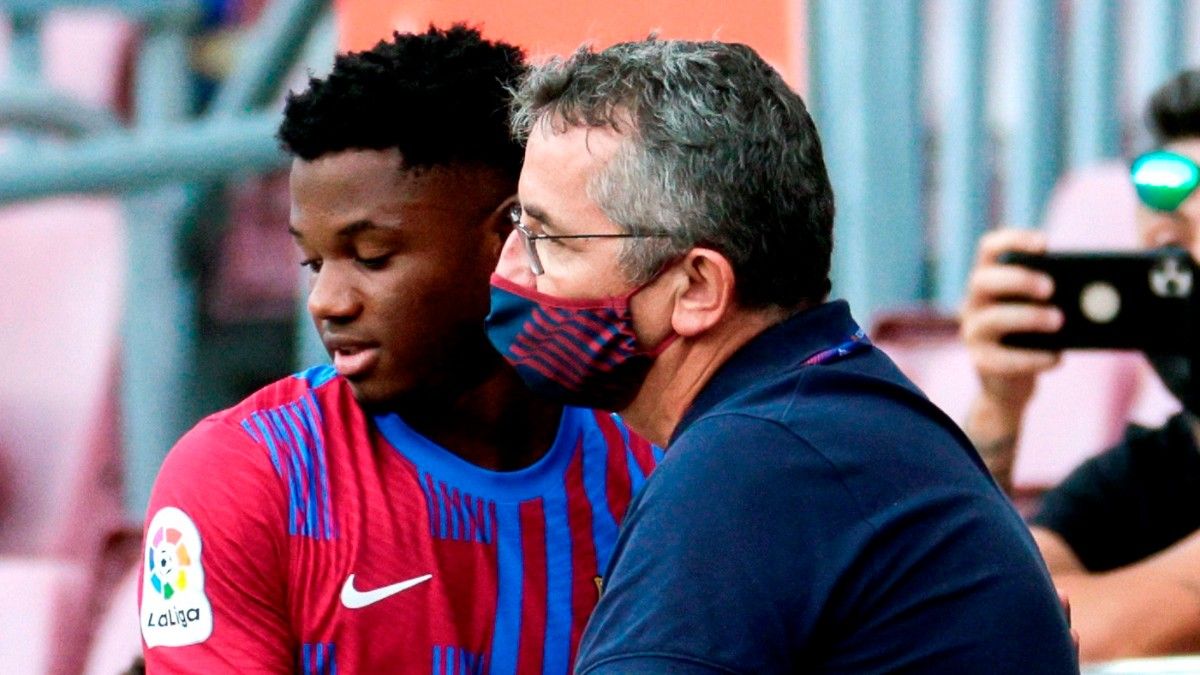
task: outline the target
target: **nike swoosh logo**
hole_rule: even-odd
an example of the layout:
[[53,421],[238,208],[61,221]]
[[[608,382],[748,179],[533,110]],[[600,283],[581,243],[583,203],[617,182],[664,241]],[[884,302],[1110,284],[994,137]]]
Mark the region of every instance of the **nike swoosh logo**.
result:
[[350,574],[343,584],[340,595],[341,602],[347,609],[358,609],[375,603],[420,584],[431,579],[433,575],[428,574],[410,579],[369,591],[359,591],[354,586],[355,574]]

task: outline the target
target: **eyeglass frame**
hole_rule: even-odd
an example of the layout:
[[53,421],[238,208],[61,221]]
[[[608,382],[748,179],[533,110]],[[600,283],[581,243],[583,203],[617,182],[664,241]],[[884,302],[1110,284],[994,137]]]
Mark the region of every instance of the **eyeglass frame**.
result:
[[537,252],[536,242],[540,240],[583,239],[595,238],[614,239],[643,238],[663,238],[671,236],[666,233],[647,233],[643,234],[623,233],[574,234],[554,235],[533,232],[522,222],[521,217],[523,210],[519,204],[514,204],[510,209],[509,215],[513,227],[521,240],[530,269],[535,276],[540,276],[546,273]]

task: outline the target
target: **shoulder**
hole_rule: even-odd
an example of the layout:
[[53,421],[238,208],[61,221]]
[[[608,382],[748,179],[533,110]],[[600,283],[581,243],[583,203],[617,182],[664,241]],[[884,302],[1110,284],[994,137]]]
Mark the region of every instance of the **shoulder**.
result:
[[264,459],[271,462],[277,474],[281,472],[284,453],[305,450],[306,446],[321,445],[329,437],[345,433],[350,426],[358,425],[366,429],[366,417],[354,398],[350,388],[343,378],[338,377],[331,366],[318,366],[274,382],[264,387],[234,406],[206,418],[181,439],[179,447],[201,446],[202,451],[233,454],[226,459],[236,462],[247,453],[260,463]]
[[1111,447],[1081,464],[1055,491],[1069,490],[1085,484],[1109,484],[1115,489],[1129,487],[1131,480],[1148,478],[1157,474],[1167,480],[1181,480],[1200,472],[1200,456],[1190,422],[1184,412],[1173,417],[1161,427],[1149,428],[1133,424],[1127,427],[1121,440]]
[[822,446],[793,425],[757,413],[721,412],[700,417],[677,436],[636,501],[631,516],[635,521],[649,520],[666,529],[684,525],[697,531],[727,530],[726,535],[738,538],[752,532],[767,536],[763,526],[778,535],[787,533],[829,546],[842,546],[848,535],[861,536],[871,517],[872,500],[861,484],[873,480],[848,465],[838,451]]
[[[630,518],[647,525],[653,523],[664,528],[685,527],[701,530],[719,529],[745,532],[751,521],[772,518],[802,506],[809,513],[825,504],[837,504],[839,510],[858,513],[837,474],[837,470],[822,453],[784,424],[758,416],[734,413],[704,415],[675,439],[661,464],[655,470],[637,500]],[[772,526],[787,529],[812,521],[793,519],[787,522],[776,520]]]
[[[933,490],[967,486],[977,496],[998,503],[1003,501],[970,443],[959,427],[903,376],[883,353],[873,348],[833,362],[794,369],[743,389],[714,408],[711,413],[726,413],[725,417],[707,420],[703,436],[714,435],[714,425],[728,426],[745,440],[733,442],[733,451],[750,449],[783,452],[775,461],[803,465],[806,477],[825,476],[840,483],[842,487],[861,501],[866,511],[886,510],[890,505]],[[774,440],[774,446],[754,440],[758,435]]]
[[1123,439],[1107,452],[1132,452],[1146,459],[1173,460],[1185,459],[1190,460],[1200,458],[1200,452],[1192,420],[1187,412],[1181,412],[1176,414],[1160,427],[1149,428],[1134,424],[1127,426]]
[[873,346],[827,363],[806,365],[778,356],[772,369],[761,366],[762,376],[735,391],[731,391],[709,410],[710,414],[735,413],[778,422],[816,448],[860,447],[863,438],[876,442],[899,441],[894,431],[913,431],[924,437],[926,443],[952,447],[959,453],[970,445],[955,423],[931,402],[895,365],[885,353]]
[[[648,483],[631,521],[644,519],[668,529],[677,521],[705,533],[721,527],[731,539],[755,531],[767,540],[800,542],[807,556],[850,563],[867,551],[894,544],[917,557],[936,551],[939,558],[971,557],[973,546],[988,550],[1009,546],[1023,555],[1034,551],[1024,525],[983,469],[972,462],[969,451],[947,434],[940,437],[921,424],[894,417],[887,420],[862,420],[849,431],[833,432],[815,416],[807,426],[751,415],[729,413],[705,417],[686,430]],[[658,519],[638,512],[645,508],[668,515]],[[702,515],[688,510],[694,504],[705,504]],[[824,573],[815,567],[808,570],[815,579]],[[948,531],[961,541],[944,540]]]
[[167,455],[160,469],[154,488],[152,509],[170,506],[182,509],[199,519],[230,516],[241,510],[261,516],[286,507],[288,462],[297,449],[322,444],[329,425],[342,417],[332,409],[346,393],[340,391],[345,385],[327,368],[316,368],[271,383],[232,407],[206,417],[180,438]]
[[287,431],[290,423],[298,422],[302,425],[321,417],[320,404],[315,394],[332,383],[333,379],[322,376],[322,369],[316,368],[283,378],[265,386],[230,408],[209,415],[184,434],[172,449],[163,465],[163,471],[207,469],[201,473],[213,473],[216,467],[249,467],[269,464],[270,443],[278,430]]
[[353,395],[348,385],[329,364],[310,368],[272,382],[252,394],[236,405],[218,413],[214,417],[241,422],[254,416],[286,407],[306,404],[318,408],[317,412],[326,407],[343,405],[345,401],[353,401]]
[[[980,477],[975,484],[919,477],[920,470],[865,444],[863,469],[852,475],[796,429],[762,416],[731,413],[701,417],[680,436],[636,500],[624,527],[604,595],[589,627],[580,668],[617,656],[659,653],[663,645],[684,645],[681,654],[756,672],[790,660],[831,616],[871,615],[878,619],[853,631],[865,643],[884,637],[930,630],[970,644],[973,655],[991,648],[985,639],[950,628],[964,616],[976,616],[984,606],[1004,604],[998,615],[1015,627],[1017,617],[1030,617],[1040,630],[1056,630],[1057,608],[1025,528],[993,487]],[[880,643],[874,654],[907,647]]]
[[168,454],[159,471],[149,503],[147,528],[151,528],[154,520],[165,517],[169,520],[185,519],[191,527],[211,536],[224,532],[233,538],[239,538],[246,528],[266,527],[280,534],[286,531],[283,526],[286,516],[286,490],[268,455],[246,430],[234,422],[215,415],[202,421],[180,439]]
[[720,473],[719,480],[733,479],[737,476],[749,476],[749,480],[770,479],[798,468],[795,460],[805,458],[819,462],[820,452],[786,423],[752,412],[733,412],[727,411],[705,415],[691,424],[674,439],[663,468],[681,478],[693,477],[698,478]]
[[202,420],[180,438],[167,455],[159,472],[157,488],[168,486],[174,487],[177,482],[211,482],[218,485],[229,479],[236,480],[247,471],[257,474],[270,470],[270,461],[255,439],[250,428],[237,418],[218,413]]

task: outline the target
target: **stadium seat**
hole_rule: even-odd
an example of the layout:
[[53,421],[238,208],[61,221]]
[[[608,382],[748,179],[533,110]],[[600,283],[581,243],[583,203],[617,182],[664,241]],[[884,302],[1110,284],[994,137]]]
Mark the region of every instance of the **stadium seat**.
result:
[[[47,18],[42,35],[45,76],[55,88],[84,103],[111,110],[118,108],[128,75],[126,71],[129,48],[136,38],[135,26],[125,17],[112,9],[75,7],[68,10],[51,12]],[[7,53],[7,44],[0,52]]]
[[84,671],[85,675],[111,675],[124,672],[141,652],[142,642],[137,620],[138,612],[137,598],[140,564],[140,556],[136,564],[129,569],[115,587],[96,627],[89,656]]
[[1128,165],[1122,161],[1110,161],[1097,164],[1068,173],[1059,180],[1047,204],[1042,227],[1047,236],[1050,248],[1060,250],[1118,249],[1127,250],[1137,247],[1137,235],[1135,223],[1136,195],[1130,182]]
[[60,555],[79,548],[81,540],[105,535],[91,532],[119,524],[112,512],[121,513],[120,474],[113,417],[124,255],[122,215],[115,200],[74,198],[41,202],[0,209],[0,236],[7,245],[0,247],[0,322],[7,327],[0,335],[0,350],[7,362],[0,387],[0,448],[4,448],[5,508],[0,515],[0,555]]
[[[120,314],[125,259],[123,222],[119,203],[115,199],[64,198],[0,208],[0,289],[1,352],[6,376],[0,379],[0,654],[4,654],[3,672],[78,673],[85,657],[92,616],[113,583],[105,570],[114,528],[125,527],[116,405]],[[114,112],[124,90],[129,47],[135,38],[133,24],[113,10],[76,8],[49,12],[41,25],[42,67],[49,86],[84,105]],[[0,64],[6,72],[9,35],[6,21],[0,33]]]
[[[117,416],[117,361],[124,258],[124,231],[119,203],[108,198],[62,198],[0,209],[0,286],[6,290],[0,297],[0,350],[7,362],[0,385],[0,475],[0,597],[17,600],[0,604],[0,626],[22,625],[22,654],[49,664],[48,669],[16,669],[10,672],[76,672],[86,653],[91,620],[111,585],[100,568],[112,532],[128,525],[124,510]],[[36,618],[45,615],[54,619],[44,626]]]
[[44,673],[57,672],[55,652],[50,647],[51,637],[57,634],[61,611],[68,605],[71,599],[87,591],[83,578],[83,566],[53,558],[0,558],[0,653],[3,657],[3,673]]
[[[0,516],[0,597],[21,600],[0,605],[0,625],[23,625],[21,648],[27,658],[50,664],[49,668],[16,669],[11,672],[72,672],[85,655],[94,608],[107,596],[108,584],[98,567],[111,531],[125,526],[117,420],[117,360],[124,254],[124,233],[119,206],[112,199],[56,199],[0,210],[0,233],[7,245],[0,249],[0,285],[6,290],[0,301],[0,351],[7,361],[0,387],[0,446],[4,497]],[[40,616],[52,616],[50,623],[39,623]]]

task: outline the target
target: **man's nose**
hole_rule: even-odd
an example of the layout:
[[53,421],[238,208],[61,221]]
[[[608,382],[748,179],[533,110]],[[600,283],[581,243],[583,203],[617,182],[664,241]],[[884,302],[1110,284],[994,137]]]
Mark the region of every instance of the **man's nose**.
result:
[[499,276],[511,282],[526,288],[536,288],[536,277],[533,273],[529,259],[518,231],[513,230],[508,236],[503,246],[495,272]]
[[354,318],[361,312],[361,302],[357,291],[342,272],[338,270],[336,266],[327,264],[313,279],[307,301],[308,311],[315,321],[345,322]]

